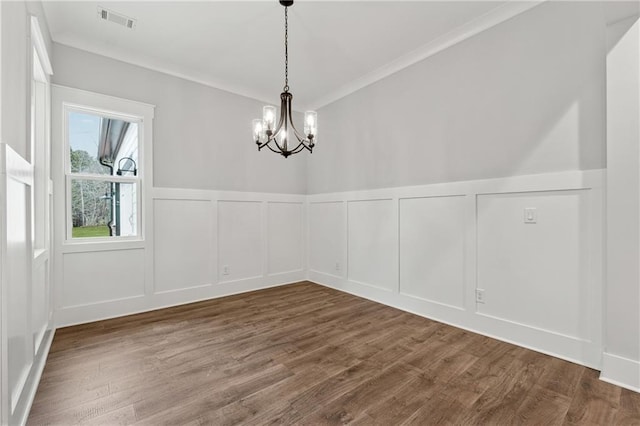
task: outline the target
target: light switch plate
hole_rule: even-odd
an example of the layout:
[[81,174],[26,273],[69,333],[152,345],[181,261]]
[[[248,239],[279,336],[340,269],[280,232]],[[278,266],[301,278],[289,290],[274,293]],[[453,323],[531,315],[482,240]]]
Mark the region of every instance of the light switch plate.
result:
[[532,207],[530,207],[524,209],[524,223],[530,224],[534,224],[537,223],[537,209]]

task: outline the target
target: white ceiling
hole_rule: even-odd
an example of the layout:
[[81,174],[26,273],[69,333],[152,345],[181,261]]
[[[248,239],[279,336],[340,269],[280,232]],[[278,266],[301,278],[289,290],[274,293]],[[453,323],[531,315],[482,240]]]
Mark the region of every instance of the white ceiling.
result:
[[[236,1],[171,2],[137,1],[66,2],[46,1],[44,7],[52,38],[57,42],[189,79],[272,103],[278,101],[284,78],[284,9],[275,1]],[[540,2],[500,1],[313,1],[298,0],[289,10],[289,82],[296,109],[317,108],[440,50],[445,47],[532,7]],[[132,30],[98,19],[98,5],[136,19],[136,28]]]

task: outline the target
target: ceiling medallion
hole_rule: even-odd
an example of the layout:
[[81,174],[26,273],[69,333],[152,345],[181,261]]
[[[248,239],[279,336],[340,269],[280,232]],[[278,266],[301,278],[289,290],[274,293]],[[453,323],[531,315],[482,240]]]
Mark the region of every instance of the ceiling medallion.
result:
[[280,96],[281,103],[279,119],[276,124],[277,111],[275,106],[263,106],[263,119],[253,119],[253,136],[259,150],[265,147],[276,153],[283,155],[285,158],[306,149],[311,153],[316,141],[317,131],[317,113],[313,111],[306,111],[304,117],[304,135],[300,134],[293,124],[292,115],[292,103],[293,95],[289,92],[288,79],[288,8],[294,4],[293,0],[279,0],[280,4],[285,7],[285,78],[283,91]]

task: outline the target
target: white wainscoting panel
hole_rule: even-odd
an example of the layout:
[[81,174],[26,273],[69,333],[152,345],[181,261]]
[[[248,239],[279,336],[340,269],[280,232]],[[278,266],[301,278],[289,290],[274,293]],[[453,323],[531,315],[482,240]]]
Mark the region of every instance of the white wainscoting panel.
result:
[[44,259],[34,263],[32,282],[32,329],[34,345],[34,354],[38,351],[43,340],[49,322],[50,302],[50,295],[48,273],[48,259]]
[[62,305],[63,309],[137,297],[144,295],[144,249],[129,249],[127,250],[115,250],[69,253],[64,253],[63,264],[63,296]]
[[405,295],[458,308],[464,308],[465,253],[465,196],[447,196],[445,197],[428,197],[401,199],[399,203],[400,249],[400,292]]
[[[590,290],[586,284],[589,218],[588,200],[589,190],[478,195],[477,207],[478,263],[477,287],[484,290],[484,303],[476,305],[479,313],[581,339],[588,339],[591,312],[584,309],[588,304]],[[535,209],[536,223],[525,223],[525,209]]]
[[268,235],[267,239],[268,245],[268,273],[272,275],[298,271],[303,271],[304,249],[303,239],[304,211],[304,204],[301,202],[296,203],[272,202],[268,203]]
[[640,362],[605,352],[603,355],[603,362],[600,379],[609,383],[626,388],[633,391],[640,393]]
[[33,359],[33,345],[30,312],[31,269],[29,260],[31,256],[29,215],[30,185],[16,179],[8,178],[6,184],[7,210],[6,214],[7,226],[6,235],[7,241],[6,264],[6,271],[7,299],[11,302],[6,306],[8,313],[7,317],[8,357],[8,379],[12,412],[14,411],[26,383]]
[[0,143],[0,326],[0,354],[1,364],[0,379],[2,386],[0,406],[0,424],[24,424],[36,391],[53,336],[49,321],[49,293],[46,272],[48,266],[48,250],[39,250],[35,258],[32,245],[32,194],[34,181],[32,165],[5,143]]
[[360,200],[348,202],[348,276],[350,280],[382,289],[391,291],[397,288],[397,226],[394,222],[396,204],[391,200]]
[[215,260],[212,255],[213,233],[212,203],[207,200],[175,200],[155,199],[154,204],[154,293],[179,290],[213,284],[214,280],[213,267]]
[[[78,324],[188,303],[300,281],[306,279],[305,196],[294,194],[278,194],[170,188],[153,188],[150,197],[151,214],[146,216],[144,226],[147,230],[143,239],[127,241],[84,241],[58,245],[59,265],[57,278],[62,285],[58,288],[56,298],[56,325],[63,326]],[[269,232],[274,240],[270,243]]]
[[[308,195],[309,215],[309,232],[310,267],[308,273],[311,281],[351,293],[430,318],[599,369],[602,361],[602,318],[603,170],[589,170],[396,188]],[[348,274],[340,277],[331,267],[342,251],[348,252]],[[348,205],[348,226],[340,228],[340,206]],[[535,208],[536,224],[525,223],[524,208]],[[476,290],[484,290],[481,294],[483,300],[476,300]]]
[[263,273],[263,254],[262,203],[249,201],[218,201],[218,277],[221,282],[261,277]]
[[315,271],[335,276],[342,277],[343,273],[347,266],[345,262],[346,256],[345,245],[345,237],[346,219],[345,215],[346,205],[342,202],[320,202],[309,204],[309,237],[313,244],[309,244],[309,269]]

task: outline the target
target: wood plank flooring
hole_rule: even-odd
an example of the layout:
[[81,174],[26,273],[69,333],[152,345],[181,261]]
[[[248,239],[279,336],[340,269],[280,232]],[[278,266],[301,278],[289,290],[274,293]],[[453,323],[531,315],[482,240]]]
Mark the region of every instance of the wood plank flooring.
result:
[[393,425],[472,424],[592,425],[640,424],[640,395],[598,380],[597,371],[459,329],[307,282],[57,330],[56,335],[27,424],[144,424],[149,425],[320,424]]

